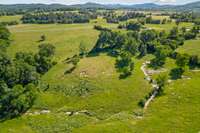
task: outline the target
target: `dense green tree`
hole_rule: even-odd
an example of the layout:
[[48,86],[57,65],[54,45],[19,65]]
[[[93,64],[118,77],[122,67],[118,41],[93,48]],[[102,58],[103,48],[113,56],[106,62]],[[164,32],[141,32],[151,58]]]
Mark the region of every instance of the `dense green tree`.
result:
[[142,26],[139,22],[131,21],[129,22],[128,22],[126,27],[128,30],[139,31],[141,31],[139,30],[143,27]]
[[11,42],[6,40],[0,39],[0,51],[6,51],[6,49],[9,45],[10,43]]
[[104,17],[107,21],[109,23],[119,23],[121,21],[126,21],[130,19],[140,18],[144,18],[146,15],[143,13],[136,12],[132,12],[128,11],[130,12],[125,12],[122,14],[120,14],[120,15],[113,12],[108,12],[108,13],[104,15]]
[[170,52],[170,49],[167,47],[165,46],[161,46],[157,48],[155,53],[155,57],[156,58],[152,59],[151,64],[154,68],[158,68],[163,66],[165,63],[166,59],[168,56]]
[[52,59],[48,57],[36,55],[35,58],[37,65],[36,63],[37,72],[42,73],[40,74],[45,74],[54,64],[52,61]]
[[170,32],[169,37],[170,39],[175,40],[179,37],[179,34],[178,27],[174,27]]
[[38,53],[40,56],[51,57],[55,54],[55,47],[51,44],[42,44],[40,45],[39,46],[39,53]]
[[200,30],[200,26],[199,25],[195,25],[191,30],[191,32],[195,34],[196,36],[198,34]]
[[4,78],[5,72],[7,67],[11,65],[11,59],[7,56],[5,52],[1,52],[0,50],[0,80]]
[[181,30],[183,34],[185,34],[187,30],[186,27],[182,27]]
[[178,54],[176,58],[176,63],[178,67],[174,69],[171,70],[170,75],[172,79],[177,79],[181,78],[183,73],[184,73],[186,69],[188,64],[189,64],[189,56],[186,54]]
[[166,86],[168,78],[167,75],[159,75],[156,79],[157,84],[159,88],[158,91],[158,95],[162,95],[164,92],[164,87]]
[[140,57],[142,57],[146,55],[147,53],[147,45],[145,44],[141,44],[139,47]]
[[[55,52],[55,48],[52,45],[48,44],[42,44],[39,48],[39,52],[35,55],[31,53],[25,53],[21,52],[17,53],[14,59],[9,58],[6,53],[6,50],[1,50],[0,48],[0,119],[3,119],[12,118],[19,115],[24,112],[31,107],[34,101],[36,93],[35,85],[36,86],[38,85],[40,74],[37,72],[38,68],[42,68],[42,72],[41,73],[43,74],[48,71],[53,64],[52,60],[51,59]],[[5,41],[9,41],[10,36],[8,31],[4,26],[2,31],[0,26],[0,37],[1,42]],[[6,32],[1,32],[4,31]]]
[[140,37],[141,41],[144,43],[152,42],[153,41],[156,39],[157,39],[157,32],[154,30],[145,30],[141,32]]
[[3,75],[3,79],[7,84],[8,86],[12,88],[13,86],[19,83],[20,83],[20,79],[19,75],[20,77],[20,73],[18,69],[19,68],[16,68],[15,64],[12,63],[12,64],[6,67],[5,74]]
[[8,29],[4,26],[0,24],[0,51],[5,51],[8,46],[9,46],[10,42],[10,33]]
[[32,53],[18,52],[17,54],[16,52],[15,58],[16,60],[20,60],[29,64],[30,65],[35,66],[36,64],[35,57],[34,59],[34,54]]
[[161,44],[169,47],[173,50],[177,49],[179,45],[177,41],[175,40],[168,39],[164,38],[161,38],[160,41]]
[[190,56],[189,60],[189,64],[191,68],[198,67],[199,67],[200,64],[200,60],[198,56],[197,55],[193,55],[191,56]]
[[129,37],[134,39],[138,42],[142,41],[140,40],[140,36],[139,32],[135,31],[130,31],[132,32],[128,32],[127,35]]
[[111,47],[114,45],[114,41],[112,37],[113,35],[112,34],[114,33],[107,31],[102,31],[99,36],[99,38],[94,48],[93,49],[94,52],[97,52],[103,49]]
[[123,49],[128,52],[129,52],[133,55],[137,55],[136,54],[138,51],[138,42],[134,39],[130,38],[130,40],[129,38],[123,46]]
[[184,70],[181,68],[176,68],[172,69],[170,73],[171,79],[175,79],[173,80],[180,79],[181,78],[183,73],[184,73]]
[[20,84],[24,86],[30,83],[37,84],[38,84],[39,78],[39,74],[37,72],[35,67],[30,65],[29,64],[22,61],[16,61],[15,64],[15,66],[17,70],[16,73],[17,71],[16,75],[17,74],[19,78],[19,80],[18,84]]
[[170,18],[173,19],[175,19],[177,23],[184,22],[193,22],[197,19],[196,18],[193,14],[192,12],[179,12],[181,13],[176,13],[170,14]]
[[1,96],[0,94],[0,100],[2,98],[4,94],[8,92],[10,90],[7,85],[5,81],[1,80],[0,81],[0,92]]
[[68,12],[58,12],[54,13],[50,12],[51,13],[43,12],[41,13],[30,13],[23,15],[22,19],[21,19],[23,23],[43,24],[58,23],[66,24],[77,23],[88,23],[90,19],[96,19],[97,17],[97,15],[88,13],[84,13]]
[[190,32],[186,32],[184,35],[185,40],[188,40],[195,39],[197,34],[194,33],[189,31]]
[[120,78],[125,78],[130,75],[131,75],[134,68],[134,62],[133,62],[131,54],[128,52],[123,51],[117,59],[116,62],[116,67],[121,74],[120,73]]
[[[3,95],[0,96],[0,117],[1,119],[12,118],[21,114],[22,113],[23,113],[32,106],[34,100],[36,95],[36,90],[34,86],[30,84],[25,87],[21,86],[22,85],[17,85],[15,86],[11,89],[7,89],[8,90],[4,92]],[[1,90],[2,88],[1,86],[3,86],[5,90],[8,87],[3,83],[1,83],[0,85]]]
[[5,22],[0,22],[0,25],[8,26],[17,25],[20,23],[17,21],[3,21]]
[[10,40],[10,34],[11,34],[7,28],[5,26],[1,25],[0,26],[0,39],[5,40]]
[[189,56],[186,54],[178,54],[177,56],[176,63],[178,67],[183,69],[184,70],[185,70],[189,62]]

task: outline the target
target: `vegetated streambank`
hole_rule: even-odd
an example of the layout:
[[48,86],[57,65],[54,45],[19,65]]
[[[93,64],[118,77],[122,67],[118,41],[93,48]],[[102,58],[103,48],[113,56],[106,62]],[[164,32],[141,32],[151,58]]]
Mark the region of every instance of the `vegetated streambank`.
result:
[[150,103],[157,95],[159,91],[159,87],[157,83],[153,80],[147,71],[146,66],[147,68],[148,63],[149,65],[150,63],[151,62],[147,61],[144,63],[143,64],[141,67],[141,71],[142,70],[145,76],[145,79],[149,82],[150,82],[153,88],[153,90],[149,98],[145,101],[144,105],[144,109],[148,109],[147,108]]

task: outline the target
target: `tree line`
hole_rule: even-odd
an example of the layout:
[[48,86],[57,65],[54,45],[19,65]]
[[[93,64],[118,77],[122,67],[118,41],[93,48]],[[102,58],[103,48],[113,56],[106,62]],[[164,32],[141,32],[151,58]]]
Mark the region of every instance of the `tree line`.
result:
[[73,11],[78,10],[78,8],[72,7],[67,7],[64,5],[54,4],[50,5],[40,4],[17,4],[15,5],[0,5],[0,16],[5,16],[22,15],[28,13],[35,13],[48,12],[52,12],[69,11]]
[[181,12],[179,13],[174,13],[169,16],[171,17],[169,18],[174,19],[179,22],[194,22],[194,20],[198,17],[197,14],[196,14],[193,12]]
[[59,23],[63,24],[80,23],[87,23],[91,20],[89,19],[96,19],[97,17],[97,15],[94,15],[90,13],[79,13],[67,12],[63,12],[57,13],[52,12],[48,13],[35,13],[33,14],[29,13],[24,15],[21,20],[22,20],[23,23],[29,23],[38,24],[42,24]]
[[141,18],[145,17],[146,15],[144,13],[134,12],[126,12],[121,15],[117,15],[115,12],[109,11],[111,12],[108,12],[104,14],[104,18],[106,19],[108,23],[119,23],[121,21],[126,21],[130,19]]
[[22,52],[16,53],[15,57],[14,58],[10,58],[7,54],[6,50],[7,48],[10,44],[10,35],[11,35],[7,28],[4,26],[0,25],[0,119],[2,120],[12,118],[16,116],[20,115],[25,112],[32,106],[37,94],[37,86],[39,82],[40,78],[40,76],[44,74],[56,63],[52,61],[52,58],[55,52],[55,48],[53,45],[49,44],[41,44],[39,47],[39,52],[35,54],[31,53]]
[[0,25],[10,26],[14,25],[18,25],[20,23],[17,21],[7,21],[3,22],[0,22]]

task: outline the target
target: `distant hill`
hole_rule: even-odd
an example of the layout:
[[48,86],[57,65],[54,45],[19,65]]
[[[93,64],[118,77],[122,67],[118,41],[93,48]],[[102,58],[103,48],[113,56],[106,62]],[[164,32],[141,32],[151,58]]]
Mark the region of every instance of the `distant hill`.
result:
[[47,8],[55,9],[62,8],[66,8],[66,5],[58,4],[53,4],[49,5],[43,4],[14,4],[12,5],[0,5],[0,10],[7,10],[11,9],[10,10],[14,9],[19,10],[25,9],[29,10],[40,9],[49,9]]
[[158,8],[161,6],[153,3],[146,3],[144,4],[138,4],[130,6],[131,8],[135,8],[146,9],[144,8],[149,9]]
[[195,2],[183,5],[180,6],[176,6],[176,9],[179,10],[190,10],[199,11],[200,13],[200,1],[196,2]]
[[68,8],[80,8],[78,9],[94,8],[114,9],[150,9],[154,9],[161,10],[159,9],[165,10],[169,9],[174,10],[193,10],[200,11],[200,0],[199,2],[195,2],[183,5],[177,5],[179,6],[171,5],[160,5],[153,3],[136,4],[132,5],[113,4],[105,4],[91,3],[91,2],[83,4],[70,5],[54,4],[46,5],[48,4],[24,4],[6,5],[0,5],[0,10],[43,10],[41,9],[48,10],[52,10]]
[[106,5],[95,3],[87,2],[89,3],[81,4],[71,5],[67,7],[81,8],[107,8]]
[[81,8],[99,8],[114,9],[119,9],[119,8],[123,9],[125,8],[132,9],[136,8],[137,9],[149,9],[158,8],[161,6],[153,3],[149,3],[139,4],[131,5],[115,4],[100,4],[94,3],[88,2],[90,3],[82,4],[72,5],[72,7]]

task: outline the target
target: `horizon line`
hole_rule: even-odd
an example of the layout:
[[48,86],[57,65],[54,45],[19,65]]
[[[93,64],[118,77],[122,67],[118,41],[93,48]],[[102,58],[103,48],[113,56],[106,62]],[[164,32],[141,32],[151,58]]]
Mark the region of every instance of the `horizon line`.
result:
[[[90,3],[96,4],[107,5],[136,5],[149,4],[164,5],[183,5],[191,3],[195,3],[196,2],[191,2],[181,3],[180,4],[176,3],[172,4],[173,3],[169,4],[171,3],[162,3],[162,4],[158,2],[151,2],[135,3],[115,3],[111,4],[113,3],[109,3],[93,2],[81,2],[83,3],[79,2],[81,3],[69,4],[59,3],[55,2],[54,4],[54,2],[50,3],[41,3],[35,2],[37,3],[33,2],[30,2],[32,3],[14,3],[6,4],[0,3],[0,5],[15,5],[26,4],[24,5],[32,4],[36,4],[51,5],[56,4],[69,6],[76,5],[82,5]],[[195,1],[198,2],[200,2],[200,1]]]

